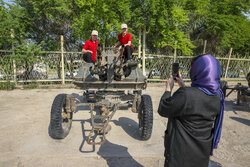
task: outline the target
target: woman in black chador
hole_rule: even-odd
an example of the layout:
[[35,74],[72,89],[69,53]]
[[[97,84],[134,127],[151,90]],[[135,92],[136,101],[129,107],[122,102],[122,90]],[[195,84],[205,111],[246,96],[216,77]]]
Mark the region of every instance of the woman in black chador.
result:
[[176,79],[176,81],[180,87],[171,97],[171,92],[174,85],[174,80],[172,75],[166,83],[166,90],[160,101],[158,112],[161,116],[168,118],[167,130],[165,132],[165,154],[164,152],[165,160],[165,167],[207,167],[209,163],[209,156],[213,154],[213,149],[217,147],[220,138],[221,132],[224,109],[224,96],[220,88],[220,84],[219,83],[221,70],[220,65],[217,59],[211,55],[202,55],[194,59],[191,65],[190,76],[192,82],[191,87],[185,87],[180,75]]

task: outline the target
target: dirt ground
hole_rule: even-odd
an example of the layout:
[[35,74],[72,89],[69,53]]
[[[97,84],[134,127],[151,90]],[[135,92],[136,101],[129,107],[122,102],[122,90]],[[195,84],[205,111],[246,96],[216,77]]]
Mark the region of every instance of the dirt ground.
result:
[[[131,167],[135,166],[142,167],[162,167],[164,163],[164,159],[163,154],[164,150],[163,139],[167,123],[167,119],[159,116],[157,110],[160,98],[164,90],[164,84],[150,84],[147,89],[142,93],[151,95],[153,101],[154,117],[154,121],[152,137],[147,141],[141,141],[138,134],[138,123],[137,114],[133,113],[129,110],[120,110],[115,114],[111,123],[112,128],[111,132],[107,135],[107,141],[104,145],[92,147],[85,142],[90,129],[90,114],[88,109],[82,108],[74,113],[72,127],[68,136],[62,140],[54,140],[49,135],[49,131],[50,111],[53,100],[57,94],[64,93],[75,95],[82,102],[82,90],[72,89],[38,89],[26,90],[0,91],[0,167],[7,167],[66,167],[70,166],[79,167],[91,166],[100,167]],[[214,156],[210,158],[210,167],[250,167],[250,108],[248,104],[236,105],[236,94],[234,91],[226,100],[225,112],[222,133],[222,137],[218,147],[214,152]]]

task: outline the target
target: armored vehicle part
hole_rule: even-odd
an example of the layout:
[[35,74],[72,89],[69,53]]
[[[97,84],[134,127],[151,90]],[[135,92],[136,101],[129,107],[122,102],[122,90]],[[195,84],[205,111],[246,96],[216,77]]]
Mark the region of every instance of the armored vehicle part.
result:
[[142,139],[143,140],[147,140],[151,137],[153,125],[153,109],[151,97],[148,95],[142,95],[141,98],[141,102],[138,115],[139,121],[139,133]]
[[124,89],[146,89],[146,77],[142,74],[141,70],[138,66],[139,60],[130,60],[123,64],[123,60],[122,56],[117,53],[115,53],[111,50],[112,51],[107,51],[102,54],[101,59],[99,55],[98,61],[96,64],[88,63],[83,64],[80,68],[77,75],[75,77],[74,83],[77,88],[84,89]]
[[[56,139],[61,139],[66,137],[70,130],[72,122],[73,114],[77,107],[83,106],[88,107],[90,111],[91,123],[92,128],[87,138],[87,143],[93,145],[100,144],[104,144],[106,140],[106,135],[110,128],[110,122],[117,110],[127,108],[127,109],[131,108],[132,112],[138,114],[139,134],[142,140],[147,140],[151,137],[153,122],[153,110],[151,97],[148,95],[142,95],[142,90],[146,89],[147,83],[146,78],[138,67],[139,60],[133,59],[124,62],[124,58],[122,52],[117,53],[112,50],[107,51],[102,53],[100,52],[97,58],[97,62],[94,64],[90,63],[86,63],[81,66],[73,82],[77,88],[84,90],[82,103],[78,98],[78,103],[75,102],[75,98],[70,95],[61,94],[56,97],[53,103],[51,111],[51,120],[50,122],[51,136]],[[96,141],[98,135],[101,140],[100,141]]]
[[[227,87],[229,86],[225,85],[225,97],[228,97],[232,92],[236,91],[237,93],[237,105],[239,105],[241,101],[242,102],[250,103],[250,72],[249,72],[246,77],[246,79],[248,83],[248,87],[243,85],[240,83],[239,83],[233,87]],[[229,93],[226,94],[226,90],[228,89],[230,90]]]
[[[51,136],[56,139],[61,139],[65,138],[68,134],[71,128],[72,120],[73,116],[73,112],[75,109],[74,104],[74,98],[69,96],[69,95],[64,94],[60,94],[56,96],[52,105],[51,112],[50,126]],[[70,104],[71,102],[71,106]]]

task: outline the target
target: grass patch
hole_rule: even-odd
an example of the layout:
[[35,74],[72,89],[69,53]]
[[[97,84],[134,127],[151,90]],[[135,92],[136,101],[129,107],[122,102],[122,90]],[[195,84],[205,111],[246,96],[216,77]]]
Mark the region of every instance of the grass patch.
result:
[[47,85],[45,86],[39,86],[39,88],[44,89],[49,89],[51,87]]
[[0,90],[11,90],[15,89],[16,84],[13,82],[8,81],[6,82],[0,82]]
[[36,83],[28,83],[27,85],[23,85],[23,88],[26,89],[35,89],[39,87],[40,86]]

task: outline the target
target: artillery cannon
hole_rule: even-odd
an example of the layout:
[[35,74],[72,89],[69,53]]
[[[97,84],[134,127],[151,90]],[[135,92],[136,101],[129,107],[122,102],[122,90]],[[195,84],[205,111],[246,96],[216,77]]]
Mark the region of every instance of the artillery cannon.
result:
[[[142,74],[141,70],[138,66],[140,60],[136,59],[125,61],[121,51],[120,53],[115,52],[113,48],[109,48],[109,50],[102,52],[99,51],[97,57],[97,62],[94,64],[90,63],[86,63],[82,65],[74,79],[73,84],[79,89],[84,90],[83,96],[84,102],[82,103],[76,103],[75,97],[71,95],[61,94],[56,96],[52,105],[50,122],[51,136],[56,139],[62,139],[66,137],[71,129],[73,114],[76,111],[77,107],[86,106],[90,108],[91,124],[92,128],[90,133],[87,138],[87,143],[92,145],[99,144],[104,144],[106,140],[106,134],[109,130],[109,123],[112,118],[119,108],[131,108],[133,112],[138,114],[138,130],[142,140],[147,140],[151,137],[153,122],[153,110],[151,97],[148,95],[142,95],[142,90],[146,89],[147,83],[146,77]],[[95,139],[98,134],[101,138],[101,142],[96,142]]]
[[[234,91],[237,91],[237,105],[241,104],[239,103],[241,102],[245,102],[250,103],[250,72],[249,72],[246,77],[246,79],[248,83],[248,87],[246,86],[244,86],[240,83],[239,83],[233,87],[228,87],[226,82],[223,83],[222,89],[226,98],[227,97]],[[229,93],[226,93],[227,88],[228,89],[230,90]]]

